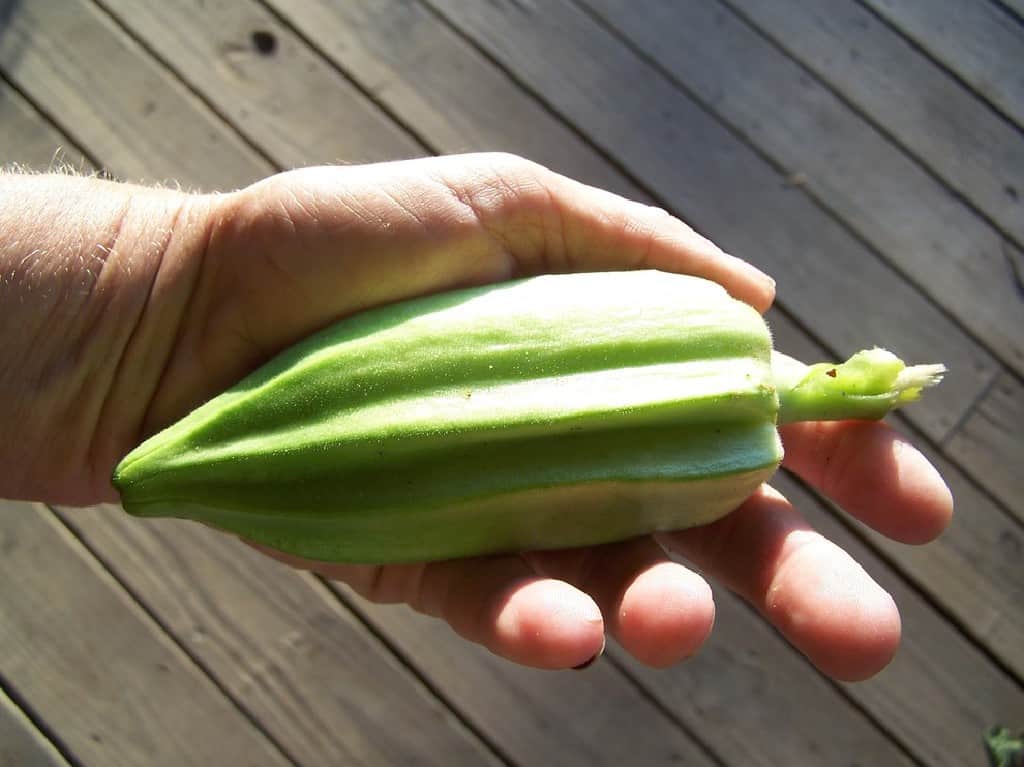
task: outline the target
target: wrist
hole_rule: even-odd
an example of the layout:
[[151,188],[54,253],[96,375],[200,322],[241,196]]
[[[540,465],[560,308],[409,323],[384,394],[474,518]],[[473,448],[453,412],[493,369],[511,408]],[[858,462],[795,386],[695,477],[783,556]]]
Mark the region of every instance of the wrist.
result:
[[115,499],[108,477],[113,464],[138,440],[141,420],[152,396],[199,272],[216,198],[163,189],[151,189],[95,179],[58,176],[6,176],[0,180],[0,302],[5,308],[5,326],[0,332],[0,351],[4,363],[0,378],[0,461],[10,469],[0,483],[0,496],[80,505]]

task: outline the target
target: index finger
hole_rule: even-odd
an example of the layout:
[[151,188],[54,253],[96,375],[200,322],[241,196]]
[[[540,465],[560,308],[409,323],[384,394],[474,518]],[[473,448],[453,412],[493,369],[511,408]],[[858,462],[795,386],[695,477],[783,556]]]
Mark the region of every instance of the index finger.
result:
[[519,272],[531,274],[547,271],[598,271],[645,268],[700,276],[720,283],[729,293],[764,313],[774,300],[775,281],[748,262],[723,252],[717,245],[668,212],[583,183],[516,156],[497,153],[442,157],[423,161],[434,165],[426,166],[468,206],[486,231],[501,241],[508,256],[514,260]]

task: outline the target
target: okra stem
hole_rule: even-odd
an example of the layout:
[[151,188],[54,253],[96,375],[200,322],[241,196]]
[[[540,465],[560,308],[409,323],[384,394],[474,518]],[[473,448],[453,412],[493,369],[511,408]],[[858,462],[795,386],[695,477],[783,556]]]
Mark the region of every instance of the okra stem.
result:
[[809,366],[778,352],[772,352],[772,372],[779,399],[778,424],[820,420],[878,420],[892,410],[917,399],[923,389],[937,384],[947,370],[942,364],[908,366],[899,358],[887,350],[876,348],[859,352],[842,364],[821,363]]

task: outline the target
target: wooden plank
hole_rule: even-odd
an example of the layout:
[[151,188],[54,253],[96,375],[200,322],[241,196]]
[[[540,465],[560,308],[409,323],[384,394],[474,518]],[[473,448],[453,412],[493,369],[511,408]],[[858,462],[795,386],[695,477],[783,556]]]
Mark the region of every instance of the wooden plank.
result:
[[12,767],[66,767],[68,763],[50,741],[36,728],[25,714],[4,691],[0,689],[0,765]]
[[959,83],[863,7],[855,3],[819,3],[814,0],[727,0],[772,39],[820,77],[885,131],[1016,240],[1018,245],[1024,244],[1024,158],[1019,131],[995,114]]
[[234,538],[193,523],[176,520],[137,520],[113,505],[62,511],[61,515],[90,547],[102,552],[121,582],[128,583],[135,597],[160,617],[164,627],[181,642],[237,703],[299,764],[404,765],[498,764],[489,751],[358,622],[318,580],[270,560]]
[[0,79],[0,123],[3,127],[4,142],[0,150],[0,167],[14,165],[23,168],[41,171],[63,166],[84,170],[87,164],[80,151],[69,141],[51,128],[22,96],[4,80]]
[[979,2],[975,0],[933,0],[926,4],[912,0],[864,0],[865,4],[905,34],[937,61],[948,68],[1019,126],[1024,126],[1024,27],[1004,8],[993,2]]
[[[951,488],[957,509],[951,525],[938,540],[923,546],[907,546],[894,542],[859,525],[857,529],[892,565],[953,618],[973,640],[997,658],[1022,681],[1024,676],[1024,578],[1020,577],[1021,554],[1024,550],[1024,529],[954,463],[931,447],[910,425],[903,414],[888,419],[933,462]],[[806,339],[784,316],[772,315],[771,325],[776,342],[799,357],[812,358],[821,355],[821,348]]]
[[451,0],[437,0],[447,17],[553,105],[582,132],[617,158],[670,206],[730,251],[754,262],[779,279],[780,301],[832,347],[846,354],[877,342],[911,359],[938,358],[960,371],[911,415],[932,438],[941,437],[953,426],[952,414],[962,414],[994,375],[993,361],[955,325],[800,190],[786,187],[785,178],[657,71],[575,6],[562,2],[546,3],[541,14],[522,4],[466,4]]
[[48,510],[37,505],[0,501],[0,552],[0,574],[5,585],[0,624],[0,673],[53,729],[77,761],[98,765],[198,765],[219,764],[284,765],[288,763],[274,745],[249,722],[139,607]]
[[1024,304],[1006,248],[1024,260],[1024,252],[1006,243],[1005,238],[834,94],[727,9],[716,3],[653,3],[640,14],[628,0],[587,0],[587,4],[673,75],[715,113],[727,121],[799,181],[800,186],[822,201],[918,286],[1020,374],[1024,371]]
[[218,108],[240,133],[265,150],[278,167],[293,167],[315,163],[383,161],[422,155],[422,147],[346,79],[263,7],[255,3],[207,3],[198,8],[191,4],[125,0],[105,0],[102,4],[199,93]]
[[647,197],[609,163],[595,160],[595,153],[565,125],[482,55],[419,3],[364,0],[342,3],[325,0],[302,0],[298,2],[270,3],[339,67],[407,125],[415,127],[418,136],[432,152],[506,151],[525,156],[581,181],[637,199]]
[[499,715],[501,714],[497,714],[495,715]]
[[1000,6],[1013,13],[1016,14],[1015,19],[1018,23],[1024,22],[1024,0],[996,0]]
[[[0,71],[50,115],[55,115],[67,136],[96,156],[102,155],[105,168],[125,179],[154,182],[179,181],[206,189],[235,188],[266,174],[270,167],[246,163],[247,146],[233,131],[225,130],[221,119],[200,105],[193,95],[114,26],[108,17],[90,3],[42,0],[8,5],[9,13],[0,42]],[[192,120],[177,119],[182,114],[192,114]],[[211,164],[210,157],[221,159]]]
[[976,404],[971,414],[945,444],[946,451],[972,473],[984,478],[987,488],[1005,504],[1020,521],[1024,522],[1024,477],[1019,469],[1024,463],[1024,442],[1021,435],[1024,430],[1024,386],[1019,380],[1005,373],[996,382],[987,395]]

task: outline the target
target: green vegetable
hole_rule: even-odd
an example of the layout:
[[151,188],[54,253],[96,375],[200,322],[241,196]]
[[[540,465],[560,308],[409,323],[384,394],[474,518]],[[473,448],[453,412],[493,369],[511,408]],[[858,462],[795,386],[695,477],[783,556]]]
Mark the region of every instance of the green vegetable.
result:
[[770,332],[759,314],[708,280],[651,271],[539,277],[410,300],[350,317],[303,341],[133,451],[116,468],[113,479],[129,514],[195,519],[283,551],[318,560],[376,562],[431,560],[496,552],[598,544],[654,531],[705,524],[730,512],[775,472],[783,456],[776,420],[882,416],[939,379],[942,366],[907,367],[887,351],[863,352],[844,365],[806,366],[773,353]]
[[1001,726],[993,726],[986,731],[984,736],[989,758],[989,762],[992,767],[1024,767],[1024,731],[1015,737],[1009,729]]

